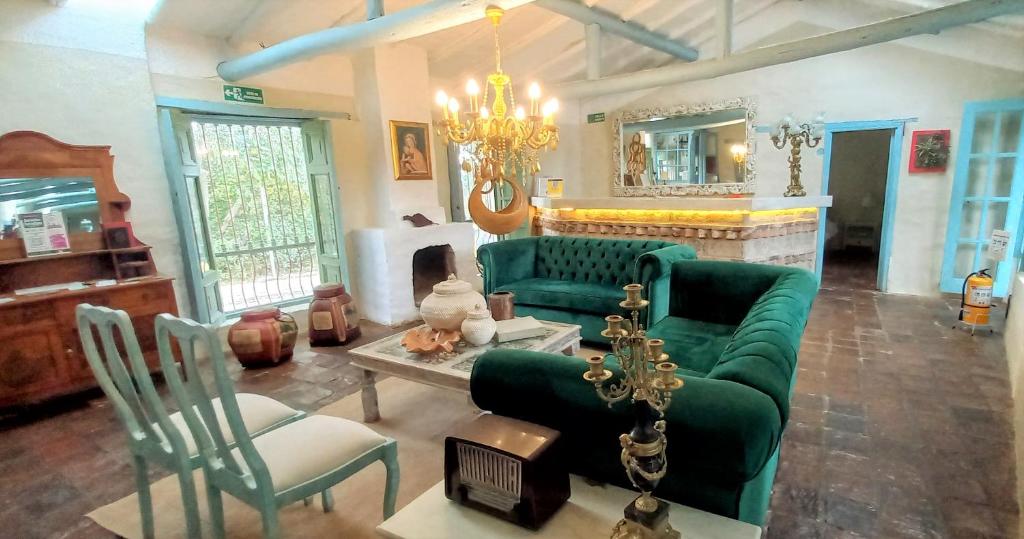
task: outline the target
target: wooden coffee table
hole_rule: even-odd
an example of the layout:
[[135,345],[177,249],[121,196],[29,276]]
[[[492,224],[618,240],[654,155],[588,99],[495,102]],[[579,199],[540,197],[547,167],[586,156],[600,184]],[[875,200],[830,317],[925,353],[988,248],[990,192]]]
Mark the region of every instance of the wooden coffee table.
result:
[[[574,355],[580,348],[580,326],[539,320],[546,330],[541,336],[501,343],[495,341],[481,346],[474,346],[460,341],[451,354],[422,355],[409,352],[400,344],[405,331],[353,349],[349,352],[354,356],[352,364],[362,369],[363,377],[361,388],[365,422],[377,422],[380,418],[377,392],[375,387],[377,372],[429,385],[468,393],[470,376],[474,363],[479,356],[492,349],[515,349]],[[427,327],[423,325],[415,329]]]
[[[574,475],[570,475],[571,498],[539,531],[534,532],[473,509],[454,503],[445,497],[443,480],[411,502],[377,527],[378,533],[390,539],[462,539],[466,538],[521,539],[544,537],[563,539],[588,539],[608,537],[614,525],[622,516],[623,509],[638,493],[610,485],[593,485]],[[760,539],[762,530],[757,526],[670,502],[669,520],[675,530],[679,531],[684,539]]]

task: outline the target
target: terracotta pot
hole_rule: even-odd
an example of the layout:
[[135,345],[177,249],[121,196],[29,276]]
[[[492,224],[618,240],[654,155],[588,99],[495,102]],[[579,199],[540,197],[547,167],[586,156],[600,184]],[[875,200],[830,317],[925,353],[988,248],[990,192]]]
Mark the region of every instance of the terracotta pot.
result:
[[499,291],[489,294],[487,298],[488,302],[488,307],[491,312],[492,316],[495,321],[508,320],[514,318],[514,292]]
[[459,330],[467,312],[484,303],[484,299],[482,295],[474,290],[469,282],[458,280],[454,274],[449,275],[448,279],[433,286],[433,293],[424,298],[420,306],[420,314],[424,321],[434,330]]
[[253,367],[275,365],[291,358],[298,333],[298,327],[293,317],[282,312],[277,308],[266,308],[243,312],[239,321],[232,325],[228,333],[228,344],[243,367]]
[[348,343],[360,336],[359,316],[352,298],[345,290],[344,285],[337,283],[325,283],[314,288],[314,298],[309,307],[309,338],[311,346],[336,346]]

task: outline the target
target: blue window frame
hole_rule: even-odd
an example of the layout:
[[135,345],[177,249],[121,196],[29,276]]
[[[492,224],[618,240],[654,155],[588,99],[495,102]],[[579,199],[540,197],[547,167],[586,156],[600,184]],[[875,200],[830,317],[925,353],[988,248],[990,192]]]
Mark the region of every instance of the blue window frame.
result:
[[960,293],[964,278],[972,272],[987,268],[993,271],[994,279],[993,295],[1005,298],[1018,263],[1019,249],[1012,249],[1004,260],[997,263],[989,257],[987,250],[993,230],[1007,230],[1011,237],[1011,246],[1020,245],[1021,210],[1024,199],[1024,99],[966,103],[965,107],[952,192],[940,285],[942,292]]

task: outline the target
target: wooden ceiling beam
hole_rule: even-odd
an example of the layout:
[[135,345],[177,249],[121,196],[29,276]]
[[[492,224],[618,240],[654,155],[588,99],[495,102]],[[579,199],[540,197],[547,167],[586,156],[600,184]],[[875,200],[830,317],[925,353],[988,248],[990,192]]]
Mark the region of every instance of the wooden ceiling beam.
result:
[[505,9],[511,9],[529,3],[534,0],[432,0],[423,4],[360,23],[331,28],[292,38],[255,52],[220,63],[217,67],[218,74],[226,81],[235,81],[293,63],[329,53],[346,52],[406,40],[485,18],[484,10],[487,5],[497,5]]
[[947,28],[978,22],[994,17],[1024,11],[1024,0],[966,0],[956,4],[818,36],[760,48],[723,58],[684,64],[677,64],[588,81],[580,81],[558,85],[555,94],[565,98],[581,98],[642,90],[697,80],[703,80],[853,49],[922,34],[935,33]]
[[597,24],[605,31],[687,61],[697,60],[698,50],[670,39],[663,35],[651,31],[636,23],[622,20],[618,15],[596,7],[590,7],[575,0],[536,0],[536,5],[580,22],[586,25]]

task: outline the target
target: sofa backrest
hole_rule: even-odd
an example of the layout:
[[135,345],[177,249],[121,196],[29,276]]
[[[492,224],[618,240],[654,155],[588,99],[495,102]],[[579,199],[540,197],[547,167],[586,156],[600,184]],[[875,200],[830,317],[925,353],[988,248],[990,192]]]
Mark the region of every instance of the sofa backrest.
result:
[[784,425],[788,419],[790,399],[796,373],[799,345],[817,289],[817,281],[811,273],[804,270],[793,269],[782,272],[768,290],[757,299],[734,332],[732,339],[707,377],[737,382],[757,389],[769,396],[777,404]]
[[544,236],[537,238],[537,244],[534,273],[536,277],[576,282],[622,286],[629,284],[636,278],[634,274],[636,259],[643,253],[676,244],[663,241],[605,239],[563,236]]

